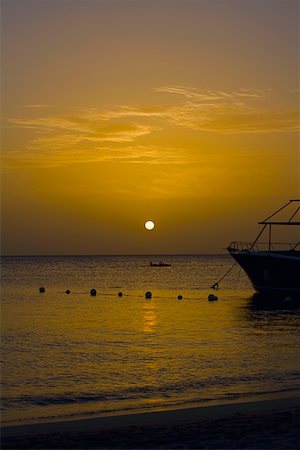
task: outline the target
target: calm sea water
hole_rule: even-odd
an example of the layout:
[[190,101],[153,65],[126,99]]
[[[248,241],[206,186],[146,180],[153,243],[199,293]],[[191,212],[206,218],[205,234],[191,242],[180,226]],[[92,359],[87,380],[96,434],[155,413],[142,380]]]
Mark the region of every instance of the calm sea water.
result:
[[[221,284],[217,302],[209,302],[207,298],[212,291],[209,287],[220,278],[234,263],[228,256],[201,255],[157,257],[136,256],[124,257],[4,257],[1,262],[2,344],[2,417],[4,422],[17,422],[55,419],[64,420],[69,418],[183,407],[218,402],[237,400],[260,395],[287,395],[300,388],[300,340],[299,336],[300,310],[292,306],[271,307],[259,304],[253,299],[253,291],[245,275],[235,267]],[[168,262],[172,266],[160,268],[149,267],[150,260]],[[152,299],[145,299],[145,291],[152,291]],[[89,296],[92,288],[97,289],[97,297]],[[45,287],[45,293],[38,292],[41,286]]]

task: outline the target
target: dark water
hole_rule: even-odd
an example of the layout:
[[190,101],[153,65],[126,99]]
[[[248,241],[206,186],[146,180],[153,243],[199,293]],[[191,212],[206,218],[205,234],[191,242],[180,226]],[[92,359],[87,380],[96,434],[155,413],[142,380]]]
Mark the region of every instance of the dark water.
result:
[[[228,256],[201,255],[193,256],[143,257],[7,257],[2,259],[1,269],[2,335],[2,404],[3,422],[67,418],[163,408],[178,408],[210,402],[230,401],[257,396],[289,395],[300,388],[300,340],[299,335],[300,309],[289,304],[271,306],[259,303],[253,298],[253,291],[245,275],[235,267],[221,284],[217,302],[208,302],[209,287],[232,266],[232,261]],[[156,262],[161,260],[170,263],[171,267],[149,268],[149,260]],[[145,299],[145,291],[152,291],[152,299]],[[92,288],[97,289],[97,296],[91,297],[89,293]],[[41,286],[45,287],[45,293],[38,292]]]

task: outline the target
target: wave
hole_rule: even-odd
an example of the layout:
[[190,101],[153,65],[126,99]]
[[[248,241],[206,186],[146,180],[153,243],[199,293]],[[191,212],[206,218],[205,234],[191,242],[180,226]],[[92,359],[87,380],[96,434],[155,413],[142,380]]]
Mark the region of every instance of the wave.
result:
[[239,401],[247,401],[254,398],[256,400],[295,393],[300,390],[300,386],[297,388],[285,388],[276,390],[258,391],[226,394],[218,397],[211,396],[191,399],[183,399],[175,401],[164,401],[154,404],[123,405],[118,402],[118,407],[109,408],[99,408],[87,409],[77,412],[75,411],[67,413],[57,414],[46,414],[11,420],[2,420],[2,424],[23,423],[27,423],[31,421],[39,422],[40,421],[59,421],[70,420],[78,418],[88,418],[96,416],[102,416],[119,415],[131,413],[135,413],[152,412],[160,410],[181,409],[195,407],[207,406],[212,403],[216,405]]
[[[152,385],[130,386],[121,390],[102,392],[81,392],[77,393],[71,392],[59,393],[55,393],[51,395],[23,395],[12,397],[6,396],[2,397],[2,408],[14,407],[35,406],[70,405],[74,404],[118,402],[123,403],[130,401],[148,400],[159,398],[161,402],[167,399],[172,400],[172,404],[182,398],[188,399],[189,402],[199,402],[222,399],[223,400],[244,396],[248,396],[257,395],[261,393],[270,394],[277,392],[285,392],[300,389],[300,372],[293,371],[284,373],[284,387],[282,384],[283,374],[277,373],[251,374],[253,375],[236,376],[212,377],[200,380],[189,380],[172,383],[158,385]],[[292,388],[286,388],[286,380],[290,380]]]

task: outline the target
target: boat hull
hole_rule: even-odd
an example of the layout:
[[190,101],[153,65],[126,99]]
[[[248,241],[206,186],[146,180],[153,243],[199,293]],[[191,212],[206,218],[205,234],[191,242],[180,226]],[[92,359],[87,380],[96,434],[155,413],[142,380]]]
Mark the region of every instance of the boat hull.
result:
[[299,297],[300,293],[300,252],[295,250],[283,252],[277,251],[247,251],[232,249],[229,248],[228,251],[235,260],[244,270],[251,282],[255,290],[264,295],[269,295]]

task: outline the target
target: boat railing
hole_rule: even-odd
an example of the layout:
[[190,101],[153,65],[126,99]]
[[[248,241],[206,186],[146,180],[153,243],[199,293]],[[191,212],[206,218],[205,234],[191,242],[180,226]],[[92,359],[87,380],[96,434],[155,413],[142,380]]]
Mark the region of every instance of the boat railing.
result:
[[234,251],[247,251],[254,250],[252,251],[258,250],[258,246],[256,245],[252,248],[251,248],[253,244],[252,242],[233,241],[232,241],[229,246],[230,249]]
[[297,245],[298,244],[294,243],[272,242],[270,245],[270,242],[257,242],[254,244],[251,242],[234,241],[230,243],[229,247],[231,251],[243,251],[247,252],[252,251],[250,252],[265,251],[286,251],[295,249]]

